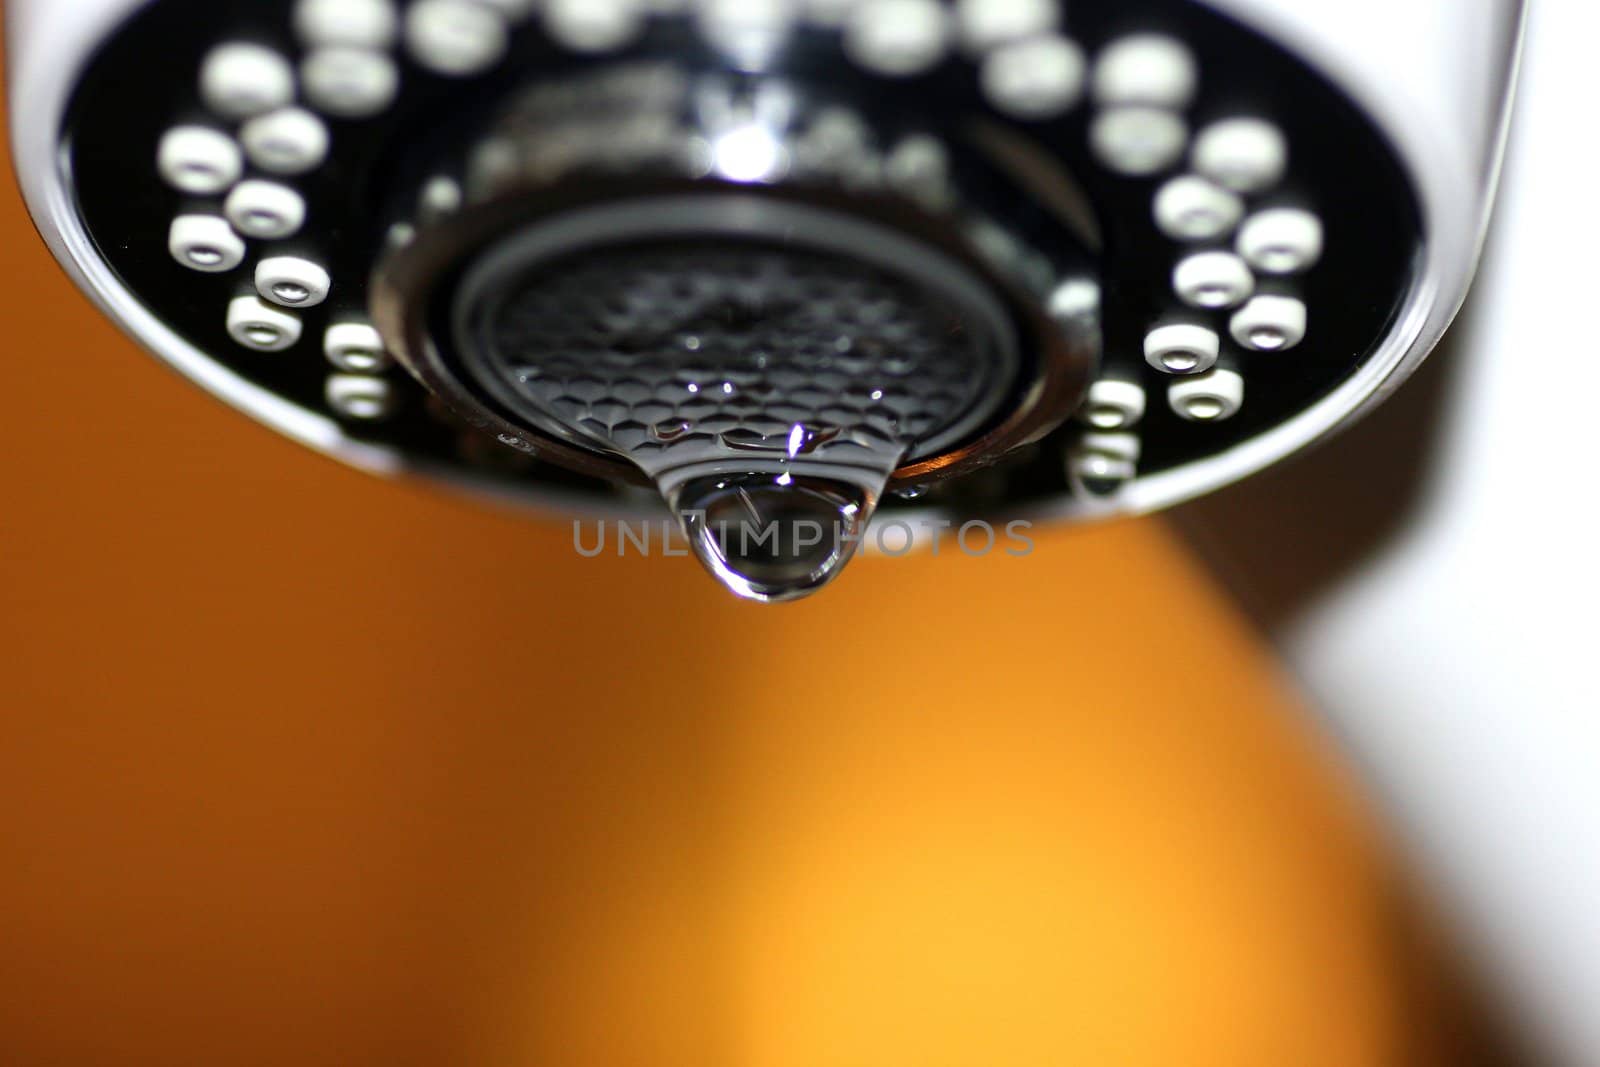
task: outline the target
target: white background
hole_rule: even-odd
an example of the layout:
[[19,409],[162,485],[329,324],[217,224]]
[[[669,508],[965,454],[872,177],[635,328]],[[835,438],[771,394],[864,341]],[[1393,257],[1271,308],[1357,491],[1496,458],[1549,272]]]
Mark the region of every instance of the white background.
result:
[[[1391,812],[1485,954],[1494,976],[1534,1029],[1575,1066],[1600,1064],[1600,615],[1600,226],[1600,9],[1585,0],[1535,0],[1506,176],[1485,268],[1453,340],[1455,365],[1442,439],[1415,517],[1379,556],[1303,612],[1284,633],[1292,657],[1389,803]],[[1287,551],[1296,537],[1292,525],[1280,531]]]

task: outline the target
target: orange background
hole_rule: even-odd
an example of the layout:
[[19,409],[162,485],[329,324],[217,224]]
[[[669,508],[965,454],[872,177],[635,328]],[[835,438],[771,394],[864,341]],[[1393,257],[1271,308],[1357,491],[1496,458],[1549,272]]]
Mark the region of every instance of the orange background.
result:
[[294,1064],[824,1067],[1114,1065],[1357,1067],[1422,1062],[1453,1023],[1419,973],[1396,863],[1254,636],[1156,521],[1048,533],[1032,558],[867,560],[819,600],[776,610],[731,603],[686,561],[580,560],[565,529],[346,471],[234,415],[139,353],[69,287],[8,192],[0,200],[7,403],[0,433],[0,1062],[8,1064]]

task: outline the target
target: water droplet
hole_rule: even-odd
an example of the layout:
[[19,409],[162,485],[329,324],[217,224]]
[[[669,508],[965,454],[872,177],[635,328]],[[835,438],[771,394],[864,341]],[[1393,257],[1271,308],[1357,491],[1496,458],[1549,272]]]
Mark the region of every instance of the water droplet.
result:
[[689,545],[705,567],[732,592],[747,599],[768,603],[796,600],[816,592],[835,578],[855,554],[874,511],[880,490],[869,484],[870,475],[859,484],[839,479],[782,473],[765,472],[694,477],[666,493],[667,502],[681,518]]
[[721,435],[721,442],[730,449],[746,452],[757,452],[780,453],[785,449],[785,438],[778,435],[765,434],[746,428],[737,428]]
[[1128,422],[1129,416],[1127,411],[1120,406],[1108,405],[1092,406],[1088,412],[1087,418],[1090,424],[1098,429],[1109,430],[1122,429]]
[[1175,350],[1162,355],[1161,360],[1164,366],[1172,372],[1183,373],[1196,369],[1200,363],[1200,357],[1194,353],[1182,350]]
[[840,431],[837,426],[815,426],[802,423],[797,423],[781,433],[762,434],[746,427],[730,429],[721,435],[722,443],[731,449],[746,452],[762,452],[793,459],[808,456],[839,437]]
[[343,363],[351,370],[362,373],[368,373],[382,369],[385,358],[384,354],[380,351],[352,347],[344,350],[342,354]]
[[656,424],[652,429],[652,434],[657,440],[670,443],[681,438],[691,430],[692,424],[686,420],[676,419],[670,419]]
[[1068,467],[1074,486],[1079,493],[1097,497],[1107,497],[1115,494],[1137,474],[1136,466],[1125,458],[1090,452],[1075,456]]
[[1280,330],[1272,327],[1263,327],[1250,331],[1249,338],[1252,346],[1264,350],[1274,350],[1284,347],[1288,337]]
[[791,428],[786,444],[788,454],[793,457],[810,455],[839,436],[840,430],[835,425],[815,426],[797,423]]

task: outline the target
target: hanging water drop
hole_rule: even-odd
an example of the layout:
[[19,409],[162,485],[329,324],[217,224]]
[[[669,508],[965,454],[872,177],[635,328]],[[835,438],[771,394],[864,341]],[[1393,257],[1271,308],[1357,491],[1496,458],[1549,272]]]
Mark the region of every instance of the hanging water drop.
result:
[[680,519],[691,548],[703,565],[733,593],[765,604],[795,600],[816,592],[839,574],[854,555],[865,534],[882,488],[842,479],[764,472],[706,476],[687,481],[666,492],[666,500]]

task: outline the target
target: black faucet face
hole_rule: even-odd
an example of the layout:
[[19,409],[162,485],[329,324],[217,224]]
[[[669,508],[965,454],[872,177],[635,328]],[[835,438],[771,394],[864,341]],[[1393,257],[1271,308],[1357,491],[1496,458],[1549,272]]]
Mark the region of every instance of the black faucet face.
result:
[[[1234,480],[1326,433],[1381,393],[1429,348],[1458,294],[1436,279],[1443,214],[1430,199],[1426,160],[1395,138],[1397,125],[1293,41],[1197,0],[868,0],[662,4],[631,0],[303,0],[273,4],[196,0],[102,4],[99,23],[80,13],[84,48],[62,76],[21,71],[48,88],[37,130],[18,133],[25,186],[68,265],[148,344],[224,397],[308,441],[375,470],[426,472],[576,514],[629,512],[753,491],[771,506],[790,483],[820,487],[842,516],[816,566],[757,598],[778,600],[819,588],[850,558],[848,533],[892,512],[1090,516],[1157,507]],[[713,574],[729,564],[721,542],[700,552]]]

